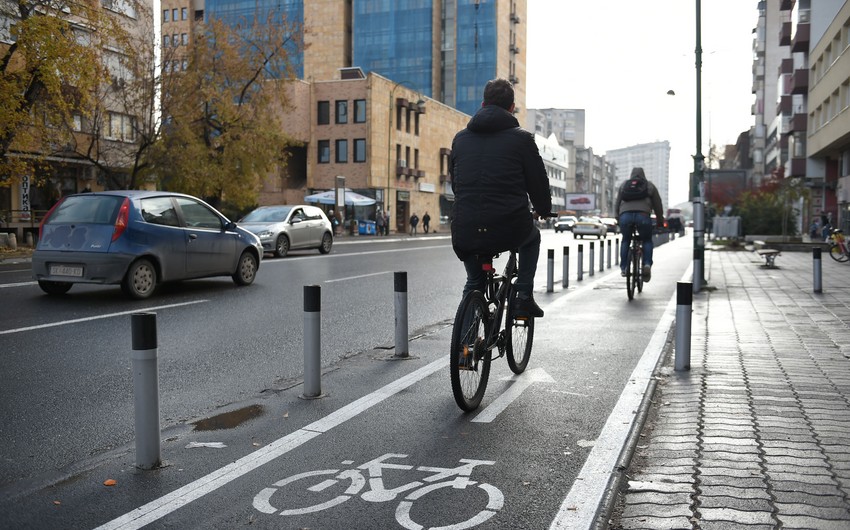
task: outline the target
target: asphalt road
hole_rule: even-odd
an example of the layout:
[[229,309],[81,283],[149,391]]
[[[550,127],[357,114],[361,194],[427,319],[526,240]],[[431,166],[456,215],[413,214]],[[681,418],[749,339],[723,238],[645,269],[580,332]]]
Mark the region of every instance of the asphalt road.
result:
[[[0,267],[0,293],[4,307],[0,330],[4,385],[0,386],[0,517],[20,527],[95,527],[137,510],[127,521],[145,514],[151,527],[226,528],[248,524],[265,528],[416,528],[460,524],[484,528],[546,528],[552,521],[595,445],[666,309],[690,259],[690,246],[682,240],[657,248],[653,280],[635,301],[628,302],[616,267],[599,273],[597,248],[594,276],[575,281],[577,243],[589,252],[589,242],[545,231],[535,293],[548,316],[539,321],[533,356],[524,380],[511,379],[505,362],[496,360],[482,408],[494,416],[487,421],[459,412],[452,399],[445,362],[452,319],[464,277],[447,238],[340,239],[329,256],[298,252],[285,259],[264,259],[255,285],[237,289],[228,278],[187,282],[165,288],[145,303],[126,300],[117,287],[74,287],[65,298],[45,297],[23,269]],[[148,310],[157,312],[164,469],[141,472],[134,467],[132,382],[130,371],[130,313]],[[303,360],[303,285],[322,286],[322,400],[299,399]],[[393,271],[407,271],[412,360],[393,362],[394,320]],[[561,289],[561,248],[571,246],[571,287]],[[555,248],[555,293],[546,293],[547,248]],[[224,412],[225,429],[193,430],[195,423]],[[192,442],[221,442],[226,448],[186,448]],[[324,479],[333,481],[319,491],[306,489]],[[316,510],[324,502],[345,502],[338,507]],[[101,485],[109,476],[119,482],[111,488]],[[379,495],[383,488],[405,490]]]

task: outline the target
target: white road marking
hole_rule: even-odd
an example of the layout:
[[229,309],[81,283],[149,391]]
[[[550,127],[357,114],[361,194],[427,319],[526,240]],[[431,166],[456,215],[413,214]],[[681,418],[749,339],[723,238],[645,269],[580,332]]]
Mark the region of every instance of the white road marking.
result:
[[531,385],[538,382],[547,382],[552,383],[556,381],[542,368],[536,368],[518,375],[510,376],[501,379],[515,382],[509,387],[474,418],[471,422],[486,423],[491,422],[527,389]]
[[[438,249],[451,249],[451,247],[446,245],[433,245],[410,248],[388,249],[358,252],[334,254],[333,253],[323,257],[322,259],[345,258],[355,256],[372,255],[376,254],[389,253],[409,252],[414,251]],[[313,259],[317,259],[316,256],[294,256],[280,259],[270,259],[261,261],[261,265],[279,265],[304,260]]]
[[20,282],[16,283],[0,284],[0,288],[17,287],[28,286],[37,285],[37,282],[33,281],[29,281],[31,282]]
[[194,301],[143,308],[120,312],[83,318],[62,321],[13,329],[0,331],[0,335],[11,334],[47,328],[73,324],[77,323],[128,315],[141,312],[147,312],[208,302],[210,300],[197,300]]
[[334,279],[332,280],[325,280],[324,283],[331,283],[356,279],[366,278],[367,277],[376,276],[393,273],[393,271],[382,271],[384,272],[379,272],[347,277]]
[[[635,412],[640,406],[653,375],[654,369],[662,352],[670,328],[675,318],[676,306],[676,293],[674,292],[645,349],[628,382],[598,437],[596,442],[579,474],[561,505],[558,513],[550,525],[550,530],[565,529],[575,530],[592,528],[612,474],[616,470],[616,466],[629,434],[635,426],[637,416]],[[682,281],[686,281],[691,275],[691,264],[685,272]]]
[[379,403],[441,369],[445,369],[448,359],[443,357],[361,398],[313,423],[277,440],[266,446],[236,461],[170,493],[100,526],[95,530],[137,529],[153,522],[192,502],[300,446],[308,441],[353,418]]

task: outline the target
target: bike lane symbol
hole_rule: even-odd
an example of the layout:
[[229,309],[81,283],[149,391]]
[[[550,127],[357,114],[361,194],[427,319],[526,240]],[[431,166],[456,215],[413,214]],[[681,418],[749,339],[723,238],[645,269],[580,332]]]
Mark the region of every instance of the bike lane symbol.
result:
[[[406,492],[410,492],[397,505],[395,515],[397,522],[406,529],[415,530],[429,528],[414,521],[410,515],[414,502],[434,491],[447,487],[464,490],[469,486],[477,486],[487,494],[487,506],[468,519],[448,526],[438,527],[444,529],[459,530],[473,527],[483,523],[496,514],[504,506],[504,497],[501,491],[493,485],[475,482],[469,478],[474,468],[480,465],[495,465],[494,461],[459,459],[461,465],[451,468],[420,466],[414,470],[433,474],[393,488],[386,488],[384,482],[384,470],[411,471],[415,466],[387,462],[387,460],[408,458],[405,454],[388,453],[354,468],[317,470],[296,474],[276,482],[271,488],[265,488],[254,497],[253,505],[258,511],[268,514],[278,513],[283,516],[294,516],[317,512],[334,507],[358,495],[364,500],[370,502],[390,502]],[[315,493],[322,492],[341,482],[349,484],[343,492],[329,500],[306,507],[278,509],[271,504],[272,496],[286,486],[303,479],[312,479],[307,491]],[[343,465],[353,465],[354,461],[344,461]],[[318,477],[332,476],[323,480]],[[295,498],[307,497],[302,494]]]

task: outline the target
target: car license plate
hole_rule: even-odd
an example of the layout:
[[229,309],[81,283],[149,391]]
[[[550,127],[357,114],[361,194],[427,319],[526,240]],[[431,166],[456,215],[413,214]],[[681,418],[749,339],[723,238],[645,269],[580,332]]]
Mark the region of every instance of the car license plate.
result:
[[50,265],[50,274],[53,276],[63,276],[82,277],[83,273],[83,267],[79,266],[57,265]]

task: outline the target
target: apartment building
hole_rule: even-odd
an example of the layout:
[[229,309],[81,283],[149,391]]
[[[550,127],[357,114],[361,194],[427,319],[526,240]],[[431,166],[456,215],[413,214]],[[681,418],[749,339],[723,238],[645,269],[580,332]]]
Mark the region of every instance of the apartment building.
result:
[[668,141],[660,141],[635,145],[625,148],[610,150],[605,153],[606,160],[615,166],[615,176],[614,187],[618,188],[630,175],[632,168],[637,167],[643,167],[647,177],[658,189],[665,208],[669,207],[669,173],[670,145]]
[[585,146],[585,109],[553,109],[528,109],[527,122],[527,129],[548,138],[553,133],[562,146],[571,145],[581,148]]

